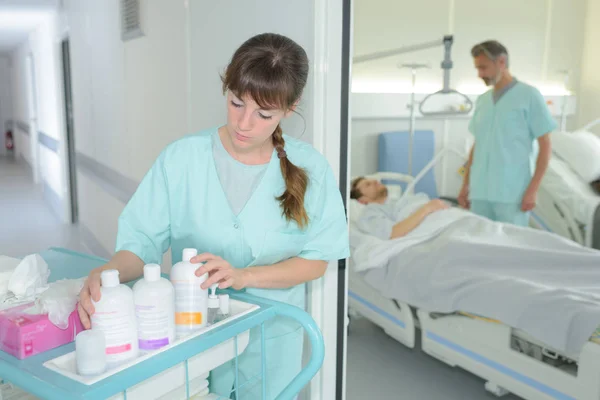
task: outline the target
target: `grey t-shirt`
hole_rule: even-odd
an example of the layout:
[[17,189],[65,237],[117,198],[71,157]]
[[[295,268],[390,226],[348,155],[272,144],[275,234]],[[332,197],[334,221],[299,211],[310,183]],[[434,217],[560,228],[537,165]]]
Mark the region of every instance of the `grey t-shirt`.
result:
[[495,105],[500,99],[503,95],[516,85],[518,81],[514,76],[512,80],[508,85],[507,85],[499,91],[494,90],[493,95],[493,99]]
[[259,184],[269,164],[255,165],[246,165],[234,159],[225,149],[218,134],[213,137],[213,144],[212,148],[217,172],[221,185],[233,212],[236,216],[240,213],[256,188]]

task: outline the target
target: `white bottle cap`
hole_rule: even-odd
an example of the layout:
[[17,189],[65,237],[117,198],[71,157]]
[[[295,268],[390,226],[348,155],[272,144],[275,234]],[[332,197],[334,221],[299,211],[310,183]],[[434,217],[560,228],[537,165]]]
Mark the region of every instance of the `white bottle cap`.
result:
[[144,272],[144,279],[151,282],[159,281],[161,277],[161,269],[160,265],[156,264],[148,264],[144,266],[143,274]]
[[104,287],[115,287],[119,286],[120,283],[119,278],[119,271],[114,269],[110,269],[112,270],[105,270],[101,272],[101,285]]
[[219,301],[219,299],[216,294],[216,290],[218,287],[218,283],[211,285],[209,292],[208,304],[208,308],[220,308]]
[[230,310],[229,309],[229,295],[227,294],[221,294],[217,297],[219,297],[220,305],[220,309],[223,314],[229,314]]
[[91,376],[101,374],[106,371],[106,346],[104,333],[97,329],[91,329],[80,332],[75,338],[76,356],[76,364],[78,375]]
[[183,250],[182,257],[182,261],[186,262],[190,262],[191,258],[195,257],[198,253],[197,249],[190,248],[186,248],[184,249]]

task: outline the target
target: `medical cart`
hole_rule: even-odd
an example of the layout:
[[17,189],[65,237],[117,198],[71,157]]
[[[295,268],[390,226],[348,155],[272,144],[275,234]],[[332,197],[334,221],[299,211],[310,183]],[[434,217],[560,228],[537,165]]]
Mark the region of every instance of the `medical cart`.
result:
[[[142,357],[97,377],[86,378],[76,374],[75,357],[75,344],[71,343],[31,357],[20,360],[0,350],[0,378],[41,399],[55,400],[96,399],[125,400],[157,398],[161,399],[188,398],[192,395],[192,381],[206,378],[211,370],[227,362],[233,361],[235,368],[236,389],[231,393],[239,400],[244,400],[237,391],[243,389],[244,384],[260,381],[264,400],[266,396],[266,370],[264,329],[267,322],[277,316],[286,316],[296,321],[304,328],[311,346],[311,358],[301,371],[276,398],[281,399],[293,399],[310,381],[321,367],[324,357],[324,344],[321,333],[313,319],[304,311],[289,305],[241,293],[230,293],[231,303],[231,317],[196,334],[170,345],[163,349]],[[106,263],[104,259],[59,248],[52,248],[40,253],[48,265],[51,272],[49,282],[65,279],[77,279],[88,275],[91,270]],[[238,382],[237,363],[238,357],[248,345],[250,328],[260,332],[262,355],[261,370],[246,383]]]

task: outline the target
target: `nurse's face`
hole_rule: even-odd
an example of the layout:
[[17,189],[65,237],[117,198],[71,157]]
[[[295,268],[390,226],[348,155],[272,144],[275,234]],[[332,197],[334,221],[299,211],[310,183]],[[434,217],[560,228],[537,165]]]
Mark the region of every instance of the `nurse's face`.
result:
[[481,78],[487,86],[491,86],[496,84],[500,79],[502,75],[504,61],[501,57],[494,61],[489,58],[484,54],[474,57],[474,63],[477,70],[479,78]]
[[366,204],[383,200],[387,197],[388,191],[386,186],[377,180],[371,179],[363,179],[358,183],[356,187],[361,192],[362,196],[359,200],[361,203]]
[[247,96],[238,97],[229,91],[227,94],[227,128],[233,145],[239,150],[249,150],[259,148],[268,140],[270,141],[271,136],[279,123],[286,114],[283,110],[271,109],[263,109],[253,100]]

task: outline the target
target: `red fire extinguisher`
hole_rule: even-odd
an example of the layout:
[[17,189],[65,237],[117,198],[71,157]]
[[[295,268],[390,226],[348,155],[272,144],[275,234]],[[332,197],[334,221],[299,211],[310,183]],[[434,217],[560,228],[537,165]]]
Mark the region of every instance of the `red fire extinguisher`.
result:
[[8,130],[5,135],[5,146],[7,150],[13,150],[14,144],[12,131]]

